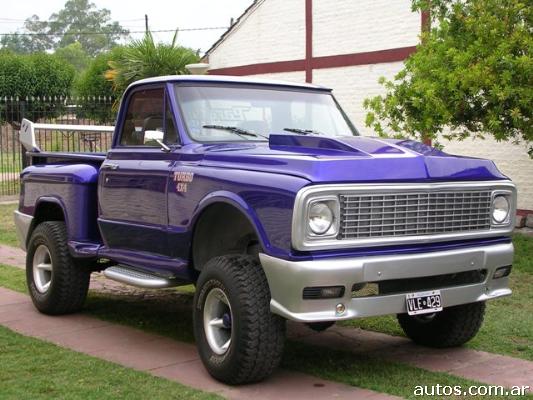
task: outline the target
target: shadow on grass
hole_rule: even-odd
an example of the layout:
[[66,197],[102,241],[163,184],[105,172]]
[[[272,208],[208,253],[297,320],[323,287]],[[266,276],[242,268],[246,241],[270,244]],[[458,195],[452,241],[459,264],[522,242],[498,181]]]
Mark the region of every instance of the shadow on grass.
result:
[[193,296],[175,291],[163,291],[159,293],[154,291],[149,291],[148,294],[131,296],[123,295],[102,294],[95,292],[91,292],[83,312],[99,318],[131,326],[188,342],[194,342],[192,327],[192,309]]

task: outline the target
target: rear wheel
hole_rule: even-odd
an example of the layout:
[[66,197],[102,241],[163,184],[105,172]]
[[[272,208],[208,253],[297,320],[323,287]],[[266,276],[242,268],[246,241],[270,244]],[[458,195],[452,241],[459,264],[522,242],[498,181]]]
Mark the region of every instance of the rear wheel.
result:
[[228,384],[240,384],[259,381],[269,376],[281,361],[285,335],[285,319],[270,313],[270,293],[267,281],[261,266],[255,259],[249,256],[232,255],[213,258],[205,265],[198,280],[193,312],[195,337],[202,362],[213,377]]
[[39,224],[32,233],[28,246],[26,262],[26,273],[27,283],[31,299],[38,310],[44,313],[53,315],[70,313],[77,311],[83,306],[88,290],[90,274],[89,270],[82,265],[78,265],[70,255],[67,245],[67,237],[65,224],[61,221],[51,221]]
[[416,343],[427,346],[441,348],[459,346],[467,342],[475,336],[479,330],[483,322],[485,307],[484,301],[445,308],[440,312],[432,314],[417,316],[410,316],[407,314],[398,314],[398,320],[406,335]]

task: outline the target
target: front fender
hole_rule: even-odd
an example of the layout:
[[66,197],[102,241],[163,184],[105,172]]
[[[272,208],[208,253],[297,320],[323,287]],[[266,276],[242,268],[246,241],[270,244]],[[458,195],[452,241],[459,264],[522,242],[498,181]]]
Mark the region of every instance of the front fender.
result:
[[217,168],[210,166],[193,166],[181,165],[172,172],[189,172],[193,178],[182,191],[172,181],[168,189],[168,205],[169,227],[173,235],[171,241],[174,255],[184,258],[188,256],[193,236],[198,219],[208,207],[216,203],[228,205],[239,211],[250,223],[264,252],[275,257],[287,257],[291,251],[291,236],[292,216],[296,194],[301,188],[309,183],[307,180],[289,175],[274,174],[257,171],[238,169]]
[[195,226],[198,219],[205,209],[211,205],[217,203],[224,203],[232,206],[239,210],[248,220],[253,228],[257,236],[264,251],[268,253],[271,251],[272,247],[267,234],[260,219],[254,209],[241,197],[235,193],[225,190],[221,190],[210,193],[200,200],[197,207],[194,211],[191,221],[191,227]]

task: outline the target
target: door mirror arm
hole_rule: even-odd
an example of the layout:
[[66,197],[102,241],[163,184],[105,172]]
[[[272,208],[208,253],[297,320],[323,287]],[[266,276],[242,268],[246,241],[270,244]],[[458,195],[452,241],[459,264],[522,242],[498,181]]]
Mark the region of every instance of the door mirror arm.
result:
[[161,151],[167,153],[171,151],[171,148],[167,145],[161,140],[160,139],[156,139],[156,141],[161,147]]

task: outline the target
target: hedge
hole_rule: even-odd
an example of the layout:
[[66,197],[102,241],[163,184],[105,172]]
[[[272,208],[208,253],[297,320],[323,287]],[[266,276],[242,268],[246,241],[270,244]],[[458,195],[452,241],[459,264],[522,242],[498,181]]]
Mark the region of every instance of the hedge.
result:
[[[3,51],[0,54],[0,98],[17,99],[21,101],[32,102],[31,107],[27,107],[28,111],[23,115],[27,118],[35,119],[44,113],[49,117],[54,117],[59,115],[61,107],[60,101],[48,99],[57,99],[70,95],[75,73],[74,67],[51,54],[39,53],[28,55],[21,55]],[[3,101],[0,111],[0,121],[17,122],[22,118],[18,102]]]

